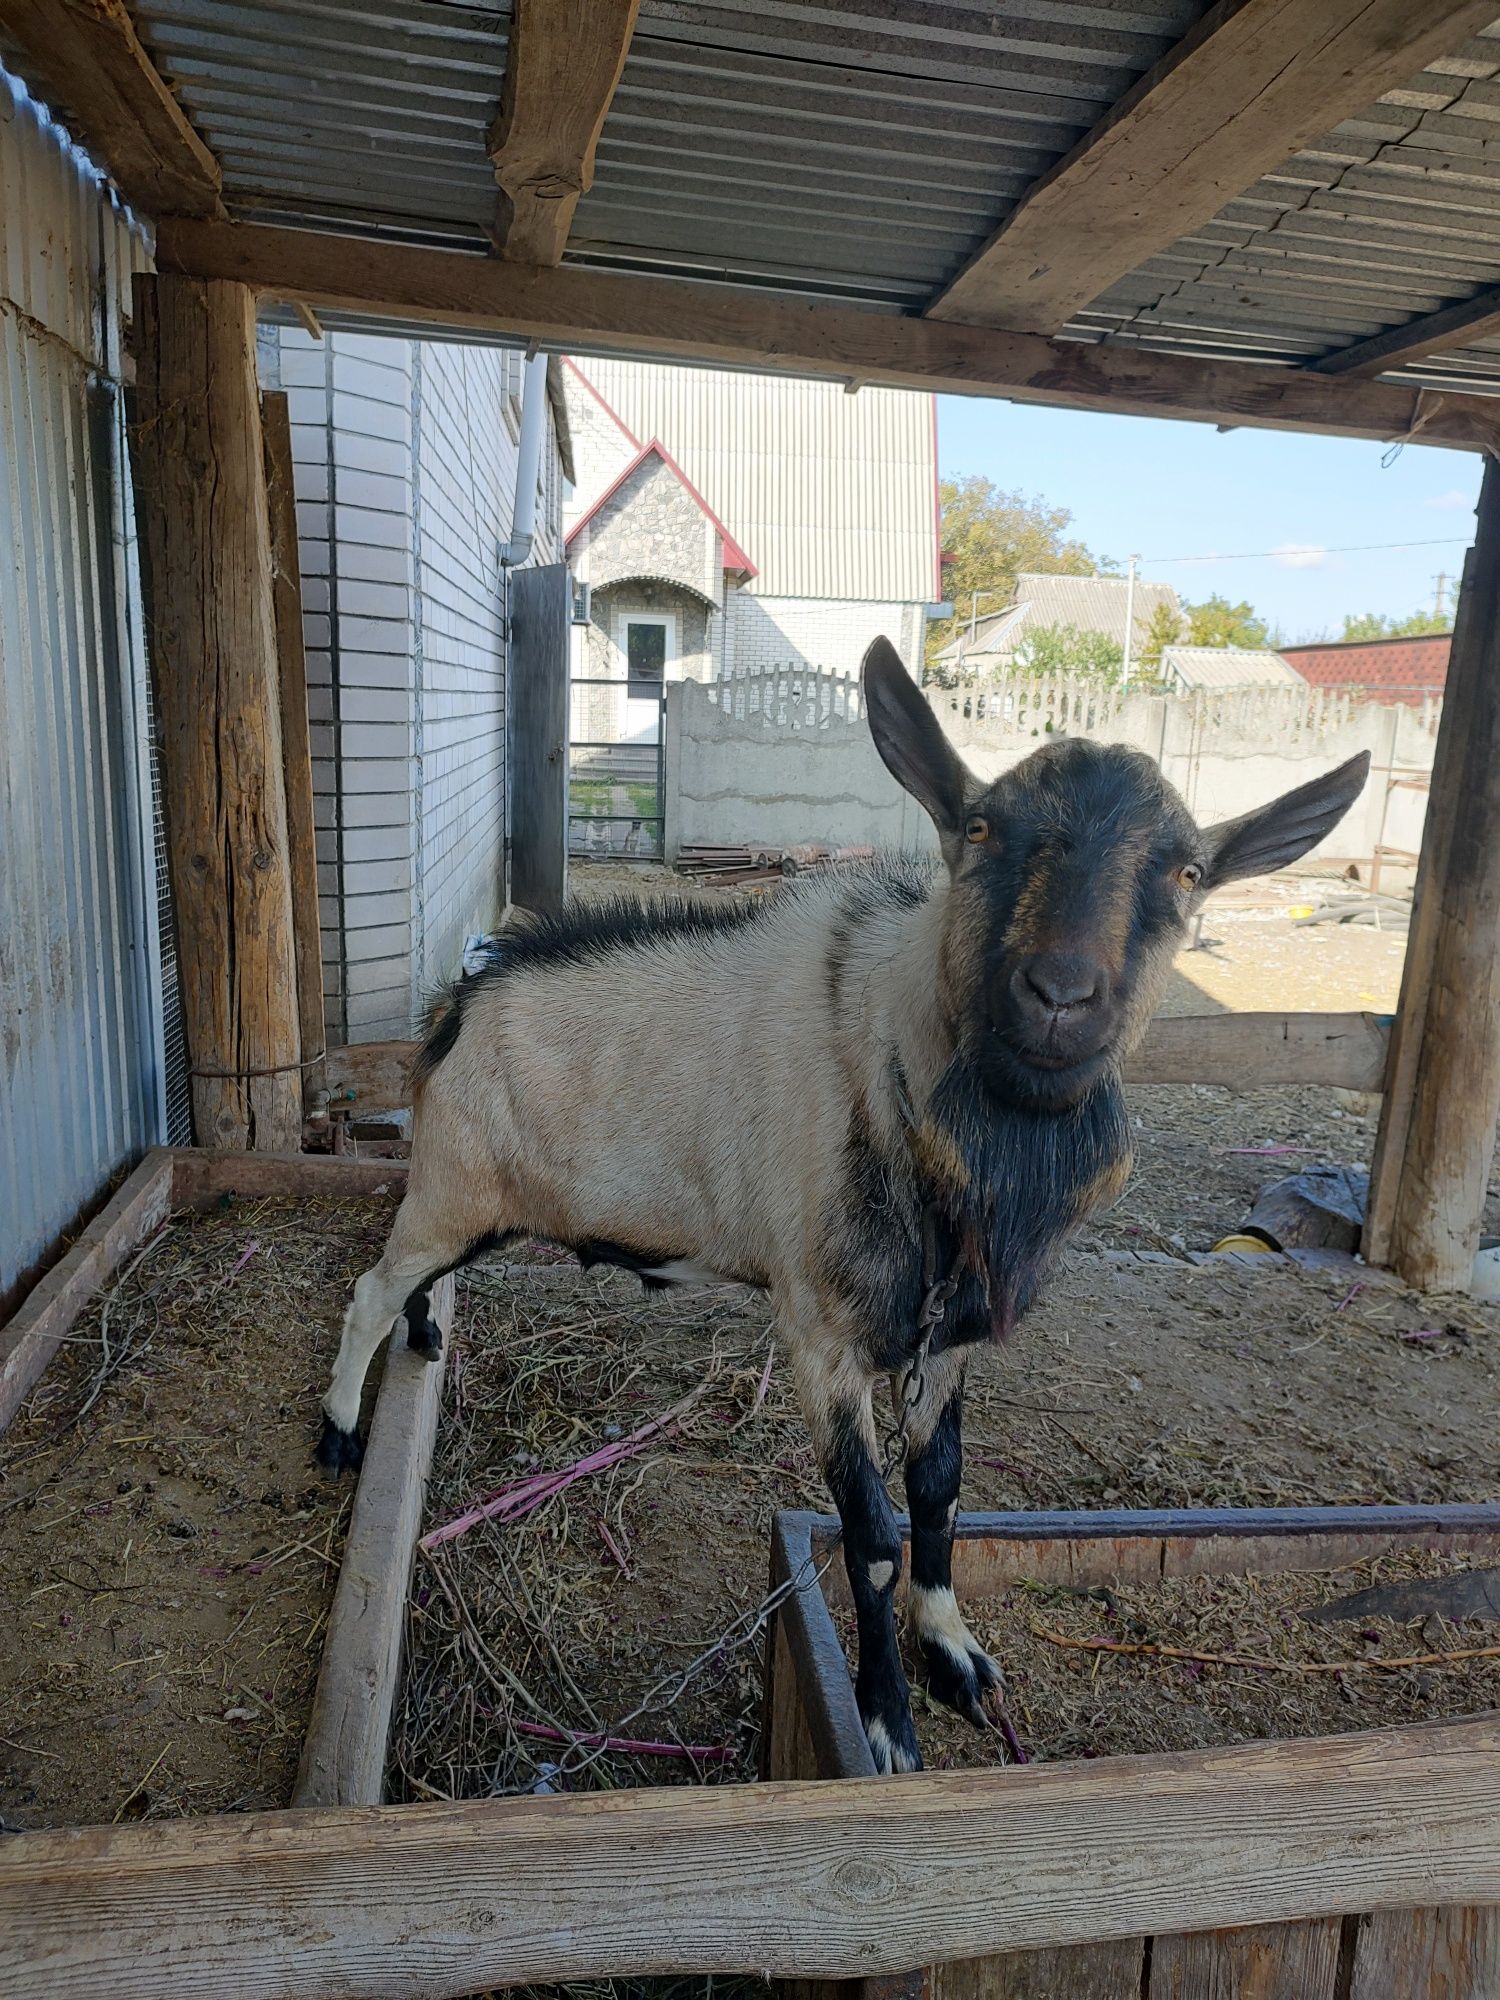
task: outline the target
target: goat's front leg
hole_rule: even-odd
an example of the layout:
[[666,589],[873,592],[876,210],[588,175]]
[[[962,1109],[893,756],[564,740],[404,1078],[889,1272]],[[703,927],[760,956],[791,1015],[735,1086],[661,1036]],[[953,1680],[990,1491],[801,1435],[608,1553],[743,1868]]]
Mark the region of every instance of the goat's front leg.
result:
[[[962,1348],[937,1356],[927,1365],[923,1393],[909,1420],[910,1447],[904,1472],[911,1527],[911,1579],[908,1606],[909,1625],[923,1656],[930,1694],[981,1728],[989,1725],[982,1706],[985,1694],[1004,1686],[1000,1670],[974,1639],[960,1613],[952,1586],[952,1551],[962,1468],[961,1413],[967,1354]],[[892,1393],[899,1409],[900,1378],[893,1378]]]
[[921,1769],[905,1674],[900,1657],[893,1601],[904,1551],[896,1517],[879,1474],[871,1383],[846,1350],[836,1354],[804,1354],[798,1356],[797,1384],[820,1463],[842,1522],[844,1556],[854,1602],[857,1630],[856,1700],[877,1770],[883,1774]]

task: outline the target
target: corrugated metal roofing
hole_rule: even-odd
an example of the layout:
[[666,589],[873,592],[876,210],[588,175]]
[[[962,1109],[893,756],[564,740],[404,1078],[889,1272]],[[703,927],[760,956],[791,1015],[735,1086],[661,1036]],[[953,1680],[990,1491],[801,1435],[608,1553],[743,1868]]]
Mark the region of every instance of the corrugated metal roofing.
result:
[[1299,685],[1303,679],[1277,652],[1261,649],[1173,646],[1162,649],[1161,674],[1167,684],[1187,690],[1201,688],[1227,689],[1252,685]]
[[125,462],[118,323],[133,271],[146,264],[144,241],[50,120],[0,73],[0,545],[7,557],[0,597],[0,1295],[0,1300],[102,1190],[110,1175],[162,1135],[161,1035],[143,638]]
[[[868,387],[851,396],[838,384],[722,371],[592,359],[580,364],[586,379],[639,443],[659,440],[757,566],[756,595],[892,602],[934,602],[937,552],[933,402],[927,395]],[[596,496],[580,491],[576,505],[585,509]]]
[[[980,0],[646,0],[603,133],[594,187],[577,208],[568,261],[757,284],[778,291],[917,311],[999,227],[1023,195],[1206,11],[1206,0]],[[1477,36],[1300,152],[1076,316],[1069,338],[1294,365],[1500,282],[1500,26]],[[223,167],[231,214],[481,248],[496,194],[484,144],[505,64],[509,9],[500,0],[139,0],[132,9],[145,42]],[[1500,339],[1486,339],[1408,370],[1412,382],[1500,390]]]
[[1108,577],[1072,577],[1021,572],[1015,582],[1018,616],[1005,636],[1013,645],[1025,630],[1061,626],[1102,633],[1124,644],[1128,600],[1132,621],[1138,633],[1146,629],[1159,607],[1178,610],[1178,597],[1171,585],[1136,580],[1132,599],[1127,579]]
[[[1498,23],[1306,147],[1223,208],[1213,220],[1120,282],[1074,320],[1071,335],[1216,356],[1302,363],[1500,283],[1500,29]],[[1466,389],[1500,387],[1500,341],[1489,339],[1394,372],[1398,379]]]

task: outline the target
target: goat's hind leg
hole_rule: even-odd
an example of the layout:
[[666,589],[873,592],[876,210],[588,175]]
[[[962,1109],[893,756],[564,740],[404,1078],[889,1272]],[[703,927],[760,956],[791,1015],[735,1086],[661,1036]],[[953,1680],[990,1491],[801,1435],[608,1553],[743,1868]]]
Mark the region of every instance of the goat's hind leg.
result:
[[494,1239],[455,1235],[452,1225],[428,1210],[414,1210],[410,1193],[403,1202],[381,1259],[356,1282],[330,1384],[323,1400],[323,1429],[315,1454],[320,1465],[333,1472],[357,1468],[364,1452],[357,1428],[361,1396],[371,1360],[400,1313],[406,1316],[408,1345],[434,1360],[441,1349],[441,1334],[430,1314],[430,1292],[437,1279],[467,1261]]

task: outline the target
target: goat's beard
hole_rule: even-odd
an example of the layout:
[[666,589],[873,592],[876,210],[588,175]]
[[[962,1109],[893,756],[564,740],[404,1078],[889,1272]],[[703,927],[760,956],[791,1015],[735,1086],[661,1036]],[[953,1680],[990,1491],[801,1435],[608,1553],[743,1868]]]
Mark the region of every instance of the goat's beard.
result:
[[928,1166],[926,1194],[936,1202],[944,1224],[944,1272],[960,1266],[960,1286],[948,1314],[958,1340],[980,1337],[980,1318],[992,1339],[1006,1339],[1033,1300],[1058,1251],[1092,1213],[1117,1199],[1132,1166],[1130,1128],[1117,1073],[1111,1066],[1077,1102],[1057,1112],[997,1101],[969,1056],[958,1051],[942,1073],[928,1103],[918,1144]]

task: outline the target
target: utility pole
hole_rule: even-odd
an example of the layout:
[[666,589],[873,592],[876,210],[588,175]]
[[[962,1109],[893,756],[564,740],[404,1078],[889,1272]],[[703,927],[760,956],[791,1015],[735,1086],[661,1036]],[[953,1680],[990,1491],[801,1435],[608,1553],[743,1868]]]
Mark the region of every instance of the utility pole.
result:
[[1450,580],[1446,572],[1440,572],[1435,579],[1435,594],[1434,617],[1440,620],[1446,616],[1447,610],[1446,602],[1448,585]]
[[1125,627],[1121,682],[1122,691],[1128,688],[1131,674],[1134,632],[1134,602],[1137,566],[1139,559],[1138,555],[1131,555],[1128,559],[1127,588],[1125,619]]

